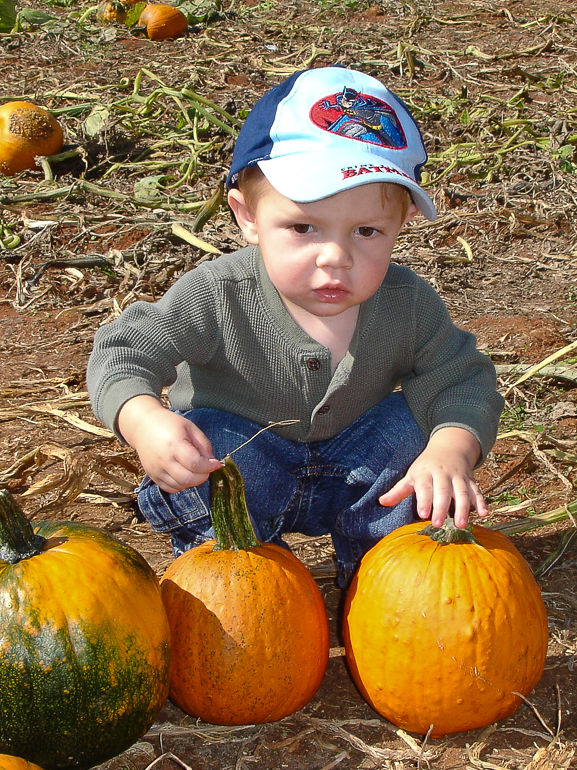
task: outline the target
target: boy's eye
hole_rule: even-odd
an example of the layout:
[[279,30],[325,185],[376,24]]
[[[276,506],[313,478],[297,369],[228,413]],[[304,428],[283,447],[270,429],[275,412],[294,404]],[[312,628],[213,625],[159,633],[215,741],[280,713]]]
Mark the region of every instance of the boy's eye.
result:
[[298,234],[309,234],[312,230],[312,226],[308,224],[304,223],[297,223],[292,225],[292,229]]
[[359,227],[357,231],[360,236],[367,238],[372,236],[378,231],[374,228],[369,226],[362,226],[364,227]]

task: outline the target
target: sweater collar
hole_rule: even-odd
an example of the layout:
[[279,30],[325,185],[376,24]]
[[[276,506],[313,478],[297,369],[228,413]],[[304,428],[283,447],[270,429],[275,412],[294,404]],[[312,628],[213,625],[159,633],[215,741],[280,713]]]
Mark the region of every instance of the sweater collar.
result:
[[[312,339],[294,320],[286,308],[278,292],[268,274],[258,246],[251,246],[250,250],[255,274],[258,278],[257,284],[260,288],[262,301],[279,327],[285,331],[293,342],[301,346],[319,348],[319,343]],[[376,294],[361,304],[355,332],[349,348],[350,354],[354,357],[359,341],[376,307]]]

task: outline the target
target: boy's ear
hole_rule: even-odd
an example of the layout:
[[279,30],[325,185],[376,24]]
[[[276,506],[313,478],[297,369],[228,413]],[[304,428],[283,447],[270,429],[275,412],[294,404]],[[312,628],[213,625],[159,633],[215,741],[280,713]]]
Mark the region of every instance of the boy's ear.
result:
[[403,224],[404,225],[411,221],[416,214],[420,211],[413,201],[411,202],[407,211]]
[[258,231],[255,218],[247,206],[245,200],[243,193],[237,188],[233,188],[228,193],[228,203],[233,212],[238,225],[242,231],[247,242],[253,245],[258,245],[259,241],[258,235]]

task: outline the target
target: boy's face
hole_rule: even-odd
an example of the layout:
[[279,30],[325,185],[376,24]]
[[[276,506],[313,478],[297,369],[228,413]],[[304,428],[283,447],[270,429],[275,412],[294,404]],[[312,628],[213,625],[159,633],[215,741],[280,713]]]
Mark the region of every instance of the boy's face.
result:
[[249,211],[239,190],[230,190],[229,202],[248,243],[259,245],[269,277],[290,311],[295,306],[314,316],[327,317],[335,316],[365,301],[377,291],[386,274],[395,242],[400,229],[418,210],[412,202],[407,210],[405,189],[391,184],[388,199],[384,204],[381,186],[375,183],[365,184],[312,203],[295,203],[279,193],[264,179],[265,188],[259,196],[254,212]]

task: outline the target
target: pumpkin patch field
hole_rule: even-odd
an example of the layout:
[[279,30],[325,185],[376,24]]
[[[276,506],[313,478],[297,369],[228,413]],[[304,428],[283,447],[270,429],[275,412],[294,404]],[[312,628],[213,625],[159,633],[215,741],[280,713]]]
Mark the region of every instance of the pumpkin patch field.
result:
[[[414,579],[403,581],[403,604],[372,587],[396,585],[377,555],[366,566],[349,597],[336,586],[332,545],[327,537],[286,536],[297,559],[309,569],[307,588],[321,627],[328,617],[328,665],[326,625],[307,643],[321,651],[309,687],[298,678],[300,662],[282,709],[258,725],[202,713],[213,722],[187,714],[174,685],[169,699],[167,670],[135,734],[118,740],[118,754],[99,747],[103,731],[93,710],[96,689],[74,692],[82,739],[96,741],[102,770],[372,770],[552,770],[577,766],[577,3],[548,0],[179,0],[169,3],[69,0],[0,0],[0,488],[17,500],[32,526],[58,550],[64,532],[98,528],[107,547],[127,553],[154,587],[182,602],[168,539],[151,531],[134,503],[141,472],[136,455],[96,421],[86,394],[85,371],[95,331],[136,300],[158,299],[184,271],[244,244],[225,202],[223,184],[238,131],[252,105],[265,91],[300,69],[339,63],[377,76],[402,97],[419,123],[430,156],[422,180],[440,212],[435,222],[416,216],[401,234],[393,258],[426,278],[442,296],[457,324],[470,331],[495,364],[505,407],[496,444],[476,477],[489,503],[487,552],[508,538],[504,560],[515,567],[515,577],[476,563],[435,572],[408,535],[389,546]],[[87,615],[77,585],[62,594],[76,609],[61,616],[120,632],[104,570],[90,573],[90,590],[103,595]],[[466,670],[471,686],[449,690],[443,666],[457,657],[460,643],[490,639]],[[420,574],[445,596],[442,617],[457,630],[428,636]],[[58,734],[62,707],[35,702],[29,728],[47,725],[52,746],[72,754]],[[41,680],[40,628],[47,601],[41,589],[26,597],[36,634],[25,638]],[[487,689],[479,661],[505,683],[487,723],[473,727]],[[19,770],[43,761],[40,751],[19,761],[0,755],[0,768]],[[438,702],[443,706],[443,730],[427,730],[427,717]],[[0,715],[1,752],[14,745],[4,713]],[[483,635],[493,616],[504,619],[498,636]],[[481,608],[477,626],[466,621],[467,607]],[[251,696],[264,686],[242,675]],[[12,635],[0,630],[0,660]],[[26,704],[27,681],[12,702]],[[199,649],[199,680],[207,665]],[[23,123],[23,113],[34,113],[33,124]],[[222,680],[204,676],[217,691]],[[30,572],[42,558],[30,556]]]

